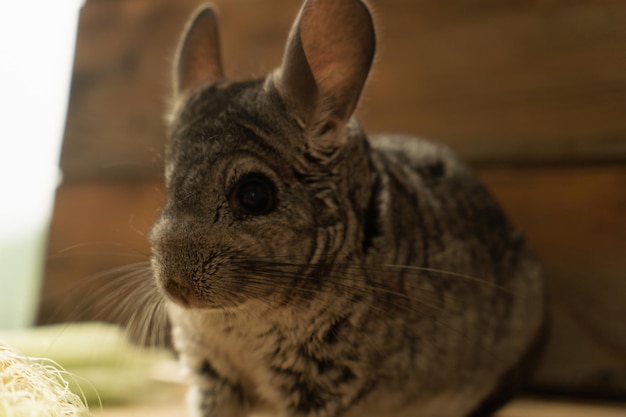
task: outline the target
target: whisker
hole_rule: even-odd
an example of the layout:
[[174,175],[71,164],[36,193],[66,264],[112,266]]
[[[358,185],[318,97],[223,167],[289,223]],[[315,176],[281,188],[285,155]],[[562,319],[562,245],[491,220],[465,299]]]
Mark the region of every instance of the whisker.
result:
[[[404,292],[386,287],[379,283],[372,282],[372,280],[363,277],[363,275],[356,271],[355,272],[333,271],[332,274],[324,277],[324,281],[328,284],[340,287],[342,286],[353,290],[357,288],[350,283],[358,283],[363,285],[358,289],[363,293],[370,291],[375,291],[380,294],[390,295],[398,298],[410,300],[410,296]],[[273,274],[275,278],[289,278],[293,280],[314,279],[306,274],[288,273],[284,270],[275,270],[265,264],[261,266],[257,265],[249,271],[252,274],[257,274],[264,271],[263,268],[269,268],[267,271]],[[427,288],[421,288],[417,289],[413,288],[413,291],[418,290],[422,293],[430,293],[436,296],[440,296],[436,290]],[[297,266],[288,264],[274,264],[282,267],[289,266]]]
[[[463,330],[451,325],[448,320],[462,313],[461,305],[456,302],[452,306],[457,311],[451,311],[448,299],[445,304],[438,298],[434,304],[423,297],[413,297],[405,293],[378,286],[372,286],[369,282],[364,286],[355,286],[354,283],[363,283],[363,278],[356,279],[354,273],[334,272],[325,278],[335,288],[339,288],[354,295],[363,295],[380,293],[405,301],[399,304],[384,303],[388,306],[392,304],[394,309],[406,311],[428,319],[439,327],[463,336]],[[272,265],[280,265],[283,269],[272,269],[264,262],[260,262],[256,265],[248,265],[248,267],[257,266],[247,271],[250,277],[246,276],[246,283],[271,287],[281,290],[301,292],[306,292],[310,294],[327,294],[328,288],[323,287],[318,288],[302,287],[294,288],[290,285],[284,283],[285,280],[297,280],[302,283],[315,278],[302,273],[286,271],[283,267],[302,267],[302,265],[272,262]],[[385,316],[391,319],[395,318],[390,308],[381,307],[368,302],[367,308],[372,311]],[[482,344],[481,348],[496,360],[498,360],[494,352],[486,346],[484,342],[478,341]],[[343,297],[353,303],[366,302],[362,299],[357,300],[349,297]],[[287,299],[291,306],[297,306],[297,301]],[[408,329],[403,327],[402,331],[407,335],[415,337],[415,334],[408,334]],[[420,272],[438,273],[438,270],[429,271],[425,268]],[[267,278],[273,280],[269,283],[258,279]],[[251,296],[255,291],[246,290]],[[278,286],[278,280],[284,281]],[[426,294],[433,296],[432,291]],[[415,288],[411,291],[421,290]]]
[[383,264],[376,266],[367,264],[347,263],[299,263],[281,262],[280,259],[302,258],[306,259],[309,255],[296,255],[274,256],[267,257],[257,257],[251,256],[243,257],[234,257],[233,260],[243,262],[256,262],[260,264],[279,266],[292,266],[301,268],[314,266],[349,268],[366,271],[383,272],[395,272],[406,271],[425,272],[437,274],[449,278],[457,278],[472,282],[487,287],[497,289],[505,293],[512,294],[512,291],[494,282],[470,275],[458,272],[429,267],[413,265],[391,264]]
[[469,275],[456,272],[450,271],[427,267],[416,266],[408,265],[404,265],[384,264],[380,266],[397,269],[421,271],[435,273],[440,274],[446,277],[451,277],[460,278],[478,283],[485,286],[492,287],[499,290],[510,294],[512,293],[509,289],[490,281],[485,280],[480,278]]
[[[69,256],[86,255],[102,256],[102,253],[122,257],[135,257],[144,259],[150,256],[149,255],[140,251],[119,243],[100,241],[81,242],[80,244],[70,245],[58,250],[54,253],[47,256],[47,259],[55,259]],[[89,252],[78,251],[81,249],[90,249]]]
[[[94,320],[110,322],[121,324],[125,328],[127,333],[136,343],[156,345],[167,339],[164,335],[168,325],[162,298],[153,282],[149,261],[143,261],[110,269],[84,278],[56,291],[47,291],[46,298],[51,300],[51,304],[55,306],[52,314],[48,315],[47,320],[53,321],[62,311],[64,316],[82,320]],[[68,310],[67,305],[73,306]]]

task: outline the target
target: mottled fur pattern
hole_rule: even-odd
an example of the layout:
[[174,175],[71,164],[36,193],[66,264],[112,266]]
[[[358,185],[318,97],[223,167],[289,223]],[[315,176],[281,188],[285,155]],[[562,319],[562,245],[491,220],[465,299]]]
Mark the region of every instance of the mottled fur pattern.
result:
[[[219,61],[202,73],[208,59],[193,59],[193,54],[202,49],[192,35],[204,24],[209,37],[217,35],[214,12],[206,8],[196,14],[181,45],[178,60],[186,64],[176,80],[178,105],[172,120],[166,160],[167,202],[151,233],[154,272],[159,289],[167,296],[174,343],[191,383],[189,402],[193,416],[238,417],[264,414],[283,417],[466,416],[478,408],[529,349],[544,317],[540,268],[521,237],[471,171],[445,147],[414,138],[389,135],[367,137],[352,114],[372,58],[359,56],[346,64],[362,67],[359,76],[323,78],[330,70],[314,63],[342,60],[346,55],[317,56],[306,47],[308,37],[324,43],[315,25],[318,16],[343,15],[333,26],[341,33],[341,19],[361,13],[350,33],[343,34],[347,47],[370,51],[352,32],[371,23],[367,10],[359,0],[308,0],[294,26],[282,67],[263,80],[234,83],[224,81]],[[250,174],[261,175],[271,182],[276,198],[275,207],[265,214],[239,213],[232,197],[238,181]],[[218,39],[207,39],[213,57]],[[311,74],[299,75],[308,66]]]

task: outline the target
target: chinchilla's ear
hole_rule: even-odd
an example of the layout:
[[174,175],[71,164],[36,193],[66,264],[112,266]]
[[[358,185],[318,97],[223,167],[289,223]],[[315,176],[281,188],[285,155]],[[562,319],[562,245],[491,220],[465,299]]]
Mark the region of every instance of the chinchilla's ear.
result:
[[354,111],[371,66],[375,49],[375,36],[371,15],[364,3],[359,0],[307,0],[301,10],[292,28],[281,67],[277,69],[273,75],[273,80],[279,93],[288,104],[295,109],[302,122],[309,127],[324,131],[339,123],[345,122]]
[[215,12],[211,6],[206,5],[199,8],[189,21],[179,44],[174,65],[174,89],[176,95],[184,94],[201,85],[215,83],[224,79],[222,68],[220,43],[217,17]]

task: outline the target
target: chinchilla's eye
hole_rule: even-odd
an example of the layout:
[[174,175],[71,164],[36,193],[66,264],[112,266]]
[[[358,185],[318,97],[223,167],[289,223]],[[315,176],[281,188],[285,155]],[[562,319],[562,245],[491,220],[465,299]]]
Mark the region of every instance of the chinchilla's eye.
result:
[[266,176],[259,174],[248,174],[241,178],[236,185],[231,193],[230,200],[231,207],[236,211],[250,215],[263,215],[268,213],[275,207],[276,197],[276,189],[273,183]]

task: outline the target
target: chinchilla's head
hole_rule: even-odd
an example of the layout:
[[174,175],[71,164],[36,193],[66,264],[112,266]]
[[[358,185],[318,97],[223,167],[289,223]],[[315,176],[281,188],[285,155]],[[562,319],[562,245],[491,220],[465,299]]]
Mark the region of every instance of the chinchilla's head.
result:
[[248,300],[278,301],[323,278],[320,267],[348,257],[358,257],[365,213],[370,195],[370,168],[366,138],[352,115],[371,66],[375,45],[372,21],[367,7],[359,0],[309,0],[304,5],[292,29],[281,66],[264,79],[244,82],[228,82],[223,75],[216,16],[210,7],[201,8],[191,20],[180,44],[175,65],[174,87],[176,104],[170,126],[165,165],[167,201],[150,235],[153,252],[153,268],[159,288],[174,302],[191,308],[227,308],[240,306]]

